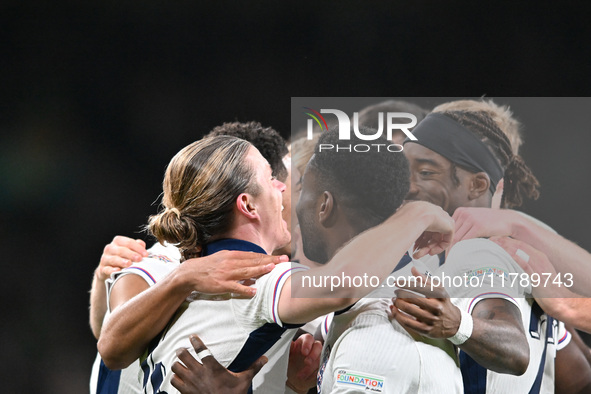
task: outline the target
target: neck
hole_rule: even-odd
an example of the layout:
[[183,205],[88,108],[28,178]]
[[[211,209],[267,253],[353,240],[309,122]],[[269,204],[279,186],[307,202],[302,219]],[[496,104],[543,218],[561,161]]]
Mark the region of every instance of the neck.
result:
[[275,248],[275,245],[271,245],[270,242],[265,239],[257,226],[253,224],[249,223],[246,223],[238,225],[222,237],[225,238],[231,238],[243,240],[254,243],[264,249],[267,254],[272,254]]
[[326,240],[326,246],[328,261],[330,261],[338,251],[340,249],[352,239],[361,233],[361,232],[350,226],[347,221],[339,221],[337,225],[330,230],[330,235]]

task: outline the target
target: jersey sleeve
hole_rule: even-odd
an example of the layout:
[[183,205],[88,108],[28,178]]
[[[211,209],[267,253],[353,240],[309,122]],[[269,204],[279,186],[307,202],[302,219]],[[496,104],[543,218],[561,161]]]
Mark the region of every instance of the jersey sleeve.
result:
[[253,286],[257,289],[256,295],[250,299],[235,299],[233,304],[236,311],[235,315],[240,318],[240,323],[246,328],[251,329],[255,329],[266,323],[274,323],[283,326],[278,314],[278,303],[282,288],[289,277],[295,272],[307,270],[309,268],[301,264],[288,262],[277,264],[271,272],[257,279]]
[[179,266],[179,262],[170,258],[165,255],[157,255],[149,252],[149,256],[134,264],[120,271],[113,273],[109,279],[105,283],[107,290],[107,300],[109,299],[112,288],[119,279],[127,275],[137,275],[144,279],[150,287],[170,274],[173,270]]
[[572,336],[568,330],[566,328],[564,323],[560,321],[558,323],[558,340],[556,346],[557,351],[564,349],[570,342],[572,338]]
[[326,341],[332,320],[334,316],[334,312],[331,312],[331,313],[327,315],[323,318],[322,323],[320,327],[320,332],[323,340]]
[[176,247],[168,244],[164,245],[157,243],[148,249],[148,257],[144,258],[139,262],[133,264],[129,267],[117,272],[113,273],[109,281],[111,282],[110,287],[120,277],[129,274],[135,274],[140,276],[151,286],[165,277],[175,268],[180,264],[180,253]]
[[[518,306],[517,298],[524,297],[526,293],[531,293],[531,289],[523,286],[519,279],[521,274],[525,274],[521,268],[503,248],[493,242],[486,239],[472,239],[457,243],[451,250],[445,262],[435,274],[437,280],[442,283],[452,298],[453,303],[470,314],[478,302],[490,298],[502,298]],[[529,281],[524,281],[527,286]]]

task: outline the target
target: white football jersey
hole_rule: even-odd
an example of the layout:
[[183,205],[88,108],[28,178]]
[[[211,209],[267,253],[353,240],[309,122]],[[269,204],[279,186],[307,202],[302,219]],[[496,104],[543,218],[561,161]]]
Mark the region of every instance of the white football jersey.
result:
[[[153,285],[157,282],[161,280],[179,265],[180,257],[180,252],[175,246],[169,245],[164,246],[157,243],[148,249],[149,256],[114,274],[106,281],[107,291],[107,306],[110,292],[115,281],[124,276],[129,274],[138,275],[144,279],[149,286]],[[127,394],[137,394],[142,393],[142,385],[140,379],[140,365],[138,360],[123,370],[109,370],[102,361],[98,353],[92,368],[90,383],[90,394],[110,393]],[[106,311],[105,320],[110,314],[110,310]]]
[[[256,359],[270,350],[276,342],[281,341],[283,348],[273,350],[278,355],[277,360],[285,360],[281,356],[288,352],[291,339],[298,326],[289,326],[282,323],[278,315],[278,299],[284,284],[294,271],[307,270],[305,266],[293,263],[283,263],[276,265],[273,271],[257,279],[253,286],[257,289],[256,295],[251,299],[235,298],[229,294],[214,296],[197,294],[181,306],[165,330],[151,344],[146,357],[142,361],[144,388],[146,393],[166,392],[171,393],[178,392],[171,384],[171,366],[177,360],[176,349],[186,348],[195,355],[189,340],[190,335],[197,334],[220,364],[235,372],[247,369]],[[265,253],[260,247],[249,242],[231,239],[226,239],[211,243],[204,248],[205,255],[221,250],[239,250]],[[281,392],[285,386],[287,363],[276,362],[275,367],[262,376],[262,381],[252,383],[258,387],[257,392],[265,392],[266,383],[281,381]]]
[[[462,381],[455,349],[448,340],[434,340],[412,336],[394,320],[390,321],[389,313],[395,288],[385,281],[383,287],[371,293],[350,308],[334,314],[323,349],[318,377],[318,389],[321,394],[334,393],[422,393],[426,394],[445,393],[453,394],[462,392]],[[409,258],[391,277],[408,276],[412,265]]]
[[478,364],[466,353],[460,351],[460,360],[464,383],[465,393],[554,393],[554,360],[557,352],[569,343],[570,335],[565,329],[563,324],[545,314],[530,296],[531,288],[525,273],[506,251],[494,242],[479,238],[459,242],[452,248],[446,261],[434,275],[438,276],[457,277],[463,278],[463,286],[445,287],[452,296],[452,302],[461,309],[469,313],[473,311],[478,302],[488,298],[502,298],[515,305],[519,308],[530,351],[530,360],[526,372],[520,376],[497,373],[486,369]]

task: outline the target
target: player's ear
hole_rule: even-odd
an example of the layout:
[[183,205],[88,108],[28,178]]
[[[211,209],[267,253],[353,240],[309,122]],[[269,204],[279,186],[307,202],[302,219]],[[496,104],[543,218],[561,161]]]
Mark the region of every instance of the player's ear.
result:
[[334,199],[332,195],[329,191],[324,191],[321,196],[321,200],[320,209],[318,213],[319,217],[319,222],[322,226],[327,227],[331,227],[335,220],[335,208],[336,208]]
[[250,219],[254,219],[259,218],[259,214],[254,203],[253,196],[247,193],[242,193],[237,197],[236,202],[236,206],[238,213]]
[[479,172],[472,175],[470,180],[469,199],[474,200],[479,198],[483,195],[488,192],[491,182],[489,176],[484,172]]

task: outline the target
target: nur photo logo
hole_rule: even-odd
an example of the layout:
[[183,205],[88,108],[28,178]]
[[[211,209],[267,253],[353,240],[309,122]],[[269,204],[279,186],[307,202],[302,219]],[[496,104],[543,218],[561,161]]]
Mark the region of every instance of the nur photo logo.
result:
[[[417,140],[410,130],[417,124],[417,120],[416,116],[410,113],[402,112],[378,112],[378,126],[377,130],[369,129],[372,133],[362,133],[360,129],[358,112],[354,112],[352,121],[346,113],[337,109],[321,109],[318,111],[308,107],[303,107],[306,111],[303,113],[310,117],[307,120],[307,139],[312,141],[314,133],[314,125],[316,124],[321,132],[328,131],[328,124],[325,118],[322,114],[330,114],[335,116],[338,124],[339,141],[347,142],[351,140],[351,132],[354,133],[357,139],[365,141],[375,141],[382,137],[385,130],[385,136],[388,141],[392,140],[393,132],[401,131],[409,139],[413,141]],[[353,144],[322,144],[318,147],[320,151],[329,150],[356,152],[368,152],[371,150],[386,150],[390,152],[400,152],[404,149],[402,145],[393,143],[389,144],[381,143]]]

